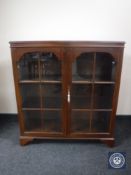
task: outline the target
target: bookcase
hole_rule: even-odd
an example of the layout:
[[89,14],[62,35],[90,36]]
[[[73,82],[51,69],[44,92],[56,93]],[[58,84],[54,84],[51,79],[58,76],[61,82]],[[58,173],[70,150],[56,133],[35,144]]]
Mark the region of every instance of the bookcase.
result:
[[115,121],[118,98],[120,82],[122,63],[123,58],[124,42],[80,41],[10,41],[14,79],[18,111],[19,124],[20,128],[20,143],[22,146],[35,139],[81,139],[99,140],[110,146],[114,146],[114,137]]

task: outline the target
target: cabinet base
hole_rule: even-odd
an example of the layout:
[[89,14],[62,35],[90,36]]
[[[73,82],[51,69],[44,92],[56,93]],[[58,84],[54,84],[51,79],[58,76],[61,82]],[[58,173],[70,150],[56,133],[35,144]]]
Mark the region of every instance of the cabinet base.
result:
[[20,137],[20,145],[23,146],[28,144],[33,141],[34,138],[28,137]]
[[115,139],[113,138],[103,138],[105,139],[101,139],[101,141],[110,147],[114,147],[115,141]]
[[20,145],[23,146],[28,144],[34,140],[35,139],[41,139],[52,140],[56,139],[54,140],[99,140],[105,144],[110,147],[114,147],[115,139],[113,138],[54,138],[50,137],[52,138],[47,137],[49,138],[42,137],[44,138],[40,137],[41,138],[37,137],[34,137],[36,138],[32,137],[22,136],[20,138]]

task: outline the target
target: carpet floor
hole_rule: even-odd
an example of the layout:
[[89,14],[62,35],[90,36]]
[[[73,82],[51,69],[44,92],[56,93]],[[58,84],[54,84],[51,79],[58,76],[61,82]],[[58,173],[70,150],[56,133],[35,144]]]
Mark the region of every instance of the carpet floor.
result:
[[[10,116],[11,117],[0,117],[0,175],[130,175],[131,173],[131,117],[121,117],[117,118],[115,136],[116,134],[116,142],[114,148],[110,148],[106,145],[101,143],[88,141],[49,141],[45,140],[35,141],[30,144],[23,147],[19,145],[19,131],[18,124],[17,120]],[[108,152],[126,152],[126,169],[108,169]]]

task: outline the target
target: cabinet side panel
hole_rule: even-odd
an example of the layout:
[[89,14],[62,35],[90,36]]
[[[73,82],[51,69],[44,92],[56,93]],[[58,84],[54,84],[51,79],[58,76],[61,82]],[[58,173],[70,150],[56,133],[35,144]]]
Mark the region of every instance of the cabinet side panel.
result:
[[114,94],[113,101],[113,106],[112,115],[110,123],[110,132],[113,136],[114,135],[115,121],[116,117],[116,113],[118,102],[119,92],[120,86],[121,76],[122,66],[123,60],[123,56],[124,48],[118,48],[117,50],[116,48],[117,62],[117,67],[116,78],[116,82]]
[[22,102],[19,88],[18,79],[17,63],[17,61],[16,63],[17,53],[16,48],[11,48],[12,63],[13,70],[14,82],[15,87],[16,101],[17,103],[18,117],[20,129],[20,134],[23,135],[24,131],[24,123],[23,119],[24,120],[22,116],[21,106],[21,102]]

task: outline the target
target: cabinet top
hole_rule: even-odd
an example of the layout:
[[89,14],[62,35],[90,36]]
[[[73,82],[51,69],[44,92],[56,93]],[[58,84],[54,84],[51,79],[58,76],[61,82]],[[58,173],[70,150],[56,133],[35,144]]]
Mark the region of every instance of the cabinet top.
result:
[[10,41],[10,46],[11,48],[16,47],[25,47],[23,48],[28,47],[124,47],[125,42],[123,41]]

